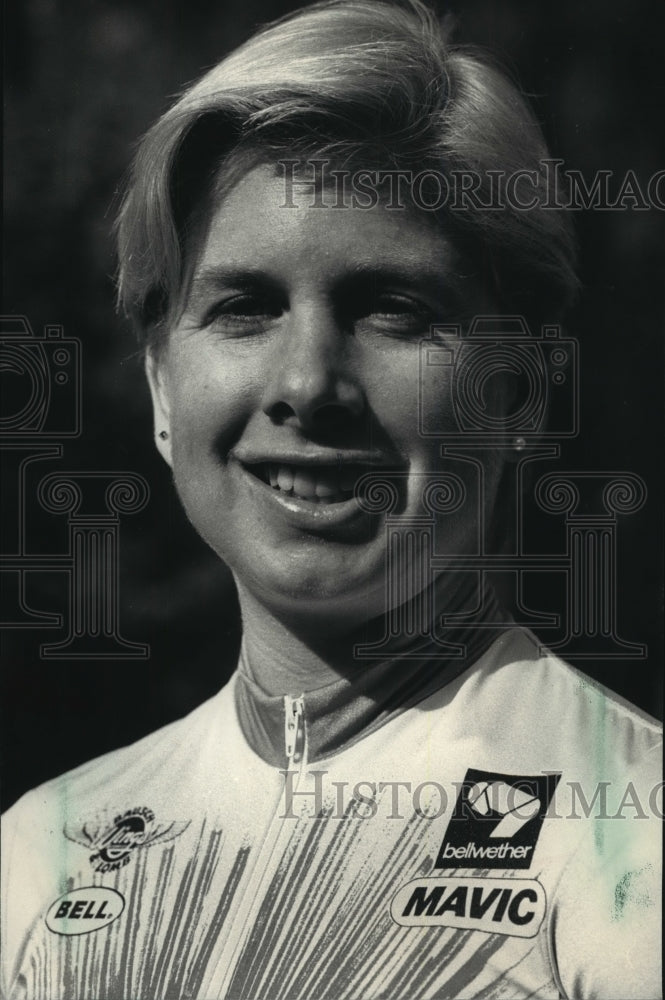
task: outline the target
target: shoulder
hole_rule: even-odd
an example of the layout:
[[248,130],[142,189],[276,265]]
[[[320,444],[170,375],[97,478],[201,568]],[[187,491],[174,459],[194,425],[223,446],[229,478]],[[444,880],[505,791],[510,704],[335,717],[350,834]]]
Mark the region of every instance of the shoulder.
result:
[[662,727],[656,720],[552,653],[527,631],[515,629],[506,632],[458,682],[457,709],[477,738],[473,765],[509,775],[555,775],[558,785],[544,817],[537,848],[538,877],[547,889],[549,957],[564,996],[653,997],[658,995],[659,910],[662,797]]
[[200,767],[216,750],[228,729],[228,717],[232,702],[230,683],[214,696],[183,717],[151,733],[132,744],[115,750],[93,759],[31,790],[15,803],[3,816],[3,836],[6,842],[10,834],[20,830],[22,839],[48,833],[74,816],[90,814],[111,800],[136,802],[137,807],[148,794],[154,804],[171,806],[182,796],[186,797],[189,793],[193,767]]
[[[119,869],[121,862],[112,861],[122,834],[131,844],[167,841],[183,834],[192,825],[191,818],[220,796],[222,750],[232,738],[233,703],[231,682],[212,698],[181,719],[171,723],[132,744],[92,760],[25,793],[2,817],[2,866],[3,954],[18,956],[24,935],[45,904],[71,888],[71,878],[78,872],[85,871],[88,881],[105,871],[100,859],[106,849],[109,870]],[[92,871],[88,859],[92,852],[98,858]]]
[[593,770],[599,775],[605,769],[615,774],[629,771],[647,758],[657,759],[657,750],[662,744],[662,727],[656,720],[598,682],[553,654],[530,632],[520,629],[511,629],[504,633],[459,681],[459,694],[468,711],[497,738],[503,733],[505,743],[520,742],[523,756],[541,756],[546,767],[550,756],[584,771]]

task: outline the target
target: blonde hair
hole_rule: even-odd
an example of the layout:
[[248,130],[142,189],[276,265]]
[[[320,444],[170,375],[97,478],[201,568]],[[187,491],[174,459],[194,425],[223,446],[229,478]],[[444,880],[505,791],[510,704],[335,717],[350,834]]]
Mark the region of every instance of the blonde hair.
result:
[[575,293],[574,240],[564,209],[551,207],[548,189],[553,179],[543,165],[549,155],[541,130],[515,85],[483,55],[448,43],[445,31],[421,0],[324,0],[265,27],[193,84],[148,132],[138,148],[118,220],[119,302],[132,318],[141,339],[155,342],[172,321],[185,284],[188,238],[197,217],[208,211],[215,176],[244,150],[267,161],[286,155],[331,157],[336,163],[436,170],[449,177],[453,171],[475,171],[481,180],[477,193],[481,199],[493,172],[536,172],[544,195],[529,211],[507,204],[499,210],[470,207],[445,216],[452,226],[475,245],[508,310],[525,313],[535,322],[556,320]]

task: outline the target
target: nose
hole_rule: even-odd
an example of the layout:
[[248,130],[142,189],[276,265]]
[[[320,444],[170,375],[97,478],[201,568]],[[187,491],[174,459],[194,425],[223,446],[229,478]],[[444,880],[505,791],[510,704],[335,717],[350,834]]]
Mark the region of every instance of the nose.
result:
[[263,397],[263,410],[275,424],[290,423],[305,430],[320,429],[347,423],[361,416],[365,408],[364,392],[351,362],[349,338],[330,310],[321,308],[296,308],[288,315],[277,343]]

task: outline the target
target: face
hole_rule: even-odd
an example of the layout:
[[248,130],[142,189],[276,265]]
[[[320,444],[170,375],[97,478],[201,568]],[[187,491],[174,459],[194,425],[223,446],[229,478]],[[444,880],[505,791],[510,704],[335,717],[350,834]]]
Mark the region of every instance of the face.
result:
[[[427,423],[456,428],[451,405],[450,366],[423,369],[423,396],[419,396],[420,344],[433,322],[454,322],[488,309],[479,283],[430,216],[384,208],[329,210],[284,207],[283,181],[266,165],[250,171],[214,209],[197,258],[183,313],[148,368],[155,409],[155,430],[170,436],[157,444],[173,470],[177,489],[192,524],[232,570],[241,589],[279,616],[318,616],[355,625],[385,611],[386,513],[366,513],[353,494],[359,477],[369,474],[392,481],[398,500],[391,517],[393,528],[423,514],[423,486],[428,476],[441,471],[440,440],[419,434],[419,399],[437,411],[422,416]],[[437,550],[460,553],[475,543],[476,521],[464,507],[440,521]]]

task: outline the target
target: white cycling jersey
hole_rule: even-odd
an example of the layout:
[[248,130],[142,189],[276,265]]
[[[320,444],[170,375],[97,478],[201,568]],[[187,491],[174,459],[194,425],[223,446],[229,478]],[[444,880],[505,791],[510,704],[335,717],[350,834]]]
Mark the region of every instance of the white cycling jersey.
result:
[[325,741],[327,695],[294,693],[281,701],[282,762],[271,749],[275,726],[263,740],[240,725],[237,705],[252,703],[252,686],[241,673],[198,710],[129,747],[106,755],[28,793],[5,816],[3,828],[3,987],[6,996],[23,1000],[240,1000],[417,1000],[427,998],[650,998],[659,996],[660,730],[654,721],[552,655],[541,654],[532,635],[513,628],[497,638],[472,667],[401,711],[391,711],[353,735],[338,721],[350,715],[336,702],[337,745]]

